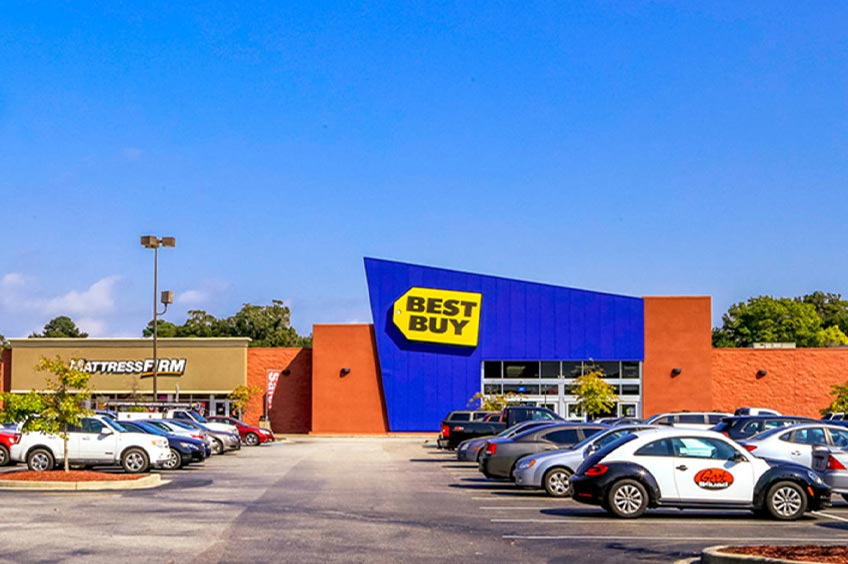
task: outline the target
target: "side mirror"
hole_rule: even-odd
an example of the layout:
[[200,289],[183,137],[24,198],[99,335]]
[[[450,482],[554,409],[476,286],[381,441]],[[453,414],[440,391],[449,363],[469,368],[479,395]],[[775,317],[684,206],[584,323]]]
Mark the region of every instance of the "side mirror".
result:
[[101,429],[100,434],[101,435],[110,435],[114,433],[114,430],[110,427],[106,426]]
[[598,450],[598,449],[595,443],[588,445],[584,451],[585,458],[589,456]]
[[748,462],[748,458],[743,454],[742,453],[737,451],[731,460],[734,462]]

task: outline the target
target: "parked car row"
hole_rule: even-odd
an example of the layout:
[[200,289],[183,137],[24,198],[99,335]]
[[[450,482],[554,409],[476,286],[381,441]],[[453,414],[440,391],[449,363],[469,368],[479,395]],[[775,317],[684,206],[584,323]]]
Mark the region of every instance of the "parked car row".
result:
[[848,501],[848,429],[834,421],[820,421],[800,416],[785,416],[767,408],[740,408],[735,414],[711,412],[685,412],[661,414],[641,422],[632,418],[585,423],[556,420],[528,421],[511,426],[496,435],[465,440],[457,445],[457,461],[476,462],[481,473],[491,480],[512,480],[517,487],[542,489],[552,497],[571,498],[579,502],[597,505],[617,517],[634,518],[653,507],[743,509],[779,520],[797,520],[806,512],[829,506],[832,493],[842,494]]
[[[224,417],[204,418],[195,412],[186,410],[173,410],[163,413],[116,413],[100,412],[81,419],[80,425],[70,428],[67,434],[67,447],[69,464],[75,467],[120,466],[128,473],[143,473],[153,468],[171,470],[182,468],[189,464],[203,462],[212,455],[240,449],[242,445],[255,446],[276,440],[270,430],[248,425],[234,418]],[[39,432],[19,432],[19,426],[12,429],[0,429],[0,466],[11,463],[25,463],[30,470],[37,471],[51,470],[63,464],[65,456],[65,441],[61,436]]]

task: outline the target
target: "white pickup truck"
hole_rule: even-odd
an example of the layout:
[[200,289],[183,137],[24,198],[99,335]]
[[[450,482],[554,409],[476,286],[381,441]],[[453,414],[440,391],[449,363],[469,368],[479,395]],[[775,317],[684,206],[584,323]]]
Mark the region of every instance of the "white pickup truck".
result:
[[[151,467],[160,468],[167,462],[170,456],[169,444],[165,437],[140,433],[122,431],[113,426],[109,418],[95,415],[83,418],[79,427],[69,430],[68,452],[70,464],[76,466],[90,466],[121,465],[126,473],[138,473],[147,472]],[[64,443],[62,437],[39,432],[25,432],[18,443],[14,445],[10,452],[11,459],[18,462],[25,462],[30,470],[39,471],[51,470],[62,464],[64,457]]]

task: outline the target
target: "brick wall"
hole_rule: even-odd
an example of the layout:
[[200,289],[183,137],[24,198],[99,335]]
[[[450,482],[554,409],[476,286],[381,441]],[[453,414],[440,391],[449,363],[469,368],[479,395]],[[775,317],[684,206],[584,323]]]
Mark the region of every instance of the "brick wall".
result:
[[[247,386],[257,386],[265,390],[267,385],[267,373],[268,369],[279,370],[281,374],[275,391],[269,418],[271,429],[276,433],[309,433],[312,425],[311,411],[312,407],[312,349],[294,348],[248,348],[248,365]],[[264,395],[260,394],[251,401],[244,416],[245,422],[256,425],[264,410]],[[288,374],[281,373],[288,370]]]

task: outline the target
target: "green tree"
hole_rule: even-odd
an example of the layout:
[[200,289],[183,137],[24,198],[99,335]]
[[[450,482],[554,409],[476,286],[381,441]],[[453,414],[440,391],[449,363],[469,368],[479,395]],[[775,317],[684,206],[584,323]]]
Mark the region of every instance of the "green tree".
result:
[[596,367],[590,367],[588,372],[576,378],[570,392],[577,397],[576,405],[578,413],[587,415],[590,419],[610,413],[614,407],[618,398],[612,385],[603,380],[603,371]]
[[5,337],[4,335],[0,334],[0,349],[5,348],[10,348],[11,346],[9,342]]
[[228,394],[228,398],[230,401],[231,406],[238,414],[240,418],[243,414],[245,409],[248,405],[251,399],[264,391],[260,386],[254,386],[238,385]]
[[29,338],[87,338],[88,334],[81,331],[71,319],[69,316],[59,316],[49,321],[44,327],[42,333],[32,333]]
[[831,391],[829,395],[834,398],[828,406],[819,411],[823,415],[828,412],[837,412],[848,413],[848,380],[846,382],[840,385],[835,384],[831,386]]
[[[157,337],[167,338],[172,337],[178,337],[178,328],[174,323],[157,319]],[[143,337],[153,337],[153,330],[154,324],[152,319],[143,331]]]
[[836,347],[848,345],[848,336],[846,336],[838,326],[833,325],[825,329],[820,330],[817,335],[818,342],[818,346],[823,347]]
[[212,315],[202,310],[189,310],[187,319],[185,323],[179,327],[178,336],[183,337],[209,337],[222,336],[226,329],[220,320],[219,320]]
[[776,299],[769,296],[760,296],[732,305],[722,317],[723,323],[722,327],[713,330],[713,344],[717,347],[747,347],[756,342],[793,342],[800,347],[811,347],[820,346],[823,336],[820,332],[822,328],[822,323],[814,305],[787,298]]
[[22,431],[36,431],[59,435],[64,441],[64,471],[69,472],[68,445],[69,427],[81,425],[81,418],[91,413],[84,405],[92,397],[88,386],[91,374],[74,368],[57,356],[53,359],[41,358],[35,369],[52,374],[47,379],[45,389],[39,392],[34,390],[26,394],[2,393],[0,397],[3,401],[3,408],[0,412],[0,420],[11,421],[23,421]]
[[832,326],[837,326],[843,334],[848,334],[848,301],[842,299],[841,294],[835,293],[828,293],[820,291],[816,291],[795,300],[813,305],[822,321],[822,326],[828,328]]
[[251,337],[251,346],[262,347],[291,347],[304,346],[305,339],[300,337],[290,324],[290,311],[281,300],[273,300],[271,306],[257,306],[246,303],[239,312],[225,321],[226,331],[229,336]]

